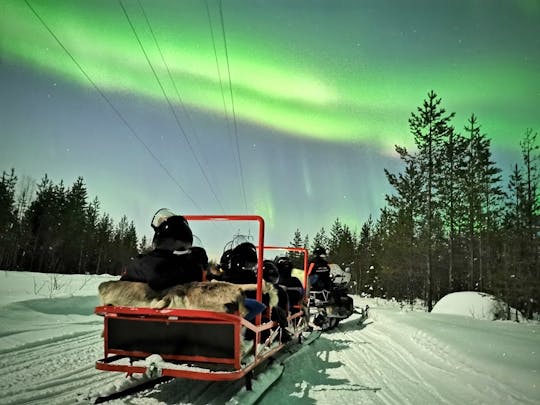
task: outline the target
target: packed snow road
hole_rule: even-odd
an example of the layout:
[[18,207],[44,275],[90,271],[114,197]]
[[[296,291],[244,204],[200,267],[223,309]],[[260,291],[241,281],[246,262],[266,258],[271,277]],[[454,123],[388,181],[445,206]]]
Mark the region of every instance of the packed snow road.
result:
[[[437,316],[421,312],[402,312],[392,308],[371,308],[369,319],[360,326],[354,317],[345,321],[335,330],[320,337],[313,345],[309,354],[290,362],[280,380],[261,400],[260,404],[271,405],[283,398],[283,393],[304,403],[424,404],[518,404],[537,403],[540,397],[538,373],[539,361],[534,348],[539,342],[537,326],[519,325],[514,323],[482,321],[456,316]],[[526,346],[519,346],[524,336],[528,336]],[[515,368],[510,374],[508,366]]]
[[[540,345],[539,325],[483,321],[464,317],[403,310],[386,302],[356,300],[357,306],[370,304],[370,317],[362,324],[358,314],[343,322],[333,331],[325,333],[287,362],[281,377],[259,400],[259,404],[270,405],[293,402],[304,404],[366,403],[371,404],[535,404],[540,402],[538,349]],[[94,361],[102,356],[101,318],[93,314],[96,297],[87,296],[19,301],[0,307],[0,365],[2,372],[0,379],[0,404],[71,404],[88,402],[88,398],[121,386],[126,380],[123,374],[99,371],[94,368]],[[109,403],[114,404],[203,404],[244,403],[242,381],[234,383],[215,383],[181,380],[173,381]],[[254,380],[254,390],[265,385],[261,380],[269,377],[265,374]]]

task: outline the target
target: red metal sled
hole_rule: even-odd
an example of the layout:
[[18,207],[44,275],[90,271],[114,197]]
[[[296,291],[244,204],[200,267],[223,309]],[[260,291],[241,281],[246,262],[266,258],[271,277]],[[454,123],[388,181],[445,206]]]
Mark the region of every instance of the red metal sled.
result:
[[[163,376],[212,381],[230,381],[246,377],[246,388],[251,389],[251,373],[256,367],[285,346],[281,341],[281,332],[277,324],[273,322],[261,323],[261,315],[252,323],[237,315],[200,310],[136,308],[132,307],[100,306],[95,309],[95,313],[104,317],[104,358],[95,362],[98,370],[125,372],[131,374],[146,374],[154,377]],[[258,250],[264,252],[264,219],[259,216],[237,215],[232,216],[220,215],[194,215],[185,217],[190,221],[197,220],[214,220],[257,221],[259,226]],[[293,339],[300,340],[302,332],[306,330],[308,326],[300,311],[289,316],[289,323],[293,330]],[[243,328],[252,331],[255,337],[253,346],[243,354],[242,345]],[[257,300],[262,302],[262,272],[263,254],[258,254]],[[158,363],[149,356],[159,354]],[[263,333],[268,336],[263,340],[261,336]]]

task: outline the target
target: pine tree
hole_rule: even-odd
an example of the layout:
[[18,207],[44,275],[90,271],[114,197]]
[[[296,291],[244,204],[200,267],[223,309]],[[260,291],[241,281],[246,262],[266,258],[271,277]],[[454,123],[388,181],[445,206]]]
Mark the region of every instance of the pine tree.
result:
[[326,232],[324,227],[322,227],[316,234],[313,240],[311,247],[311,251],[315,250],[318,246],[319,247],[327,248],[328,244],[328,237],[326,236]]
[[363,276],[364,272],[368,270],[372,263],[373,258],[375,254],[373,247],[374,227],[373,219],[370,215],[367,221],[362,226],[355,251],[355,264],[352,268],[351,278],[355,284],[355,294],[359,294],[361,288],[364,283]]
[[538,239],[538,233],[540,230],[540,195],[539,191],[540,183],[540,147],[537,141],[538,133],[534,133],[530,128],[526,130],[524,137],[520,143],[523,161],[524,187],[524,195],[523,208],[527,231],[527,254],[529,259],[528,267],[533,275],[538,279],[540,275],[540,271]]
[[65,268],[62,272],[73,273],[82,273],[84,261],[85,251],[89,243],[88,239],[89,231],[87,215],[88,204],[87,201],[87,191],[82,177],[78,177],[70,189],[66,191],[64,207],[62,214],[62,225],[60,231],[64,240],[62,252],[62,258]]
[[435,229],[433,229],[435,213],[437,209],[436,188],[436,179],[439,174],[439,170],[435,162],[440,161],[441,151],[443,138],[447,136],[451,129],[450,122],[455,114],[453,113],[446,115],[446,110],[440,106],[441,100],[434,91],[431,91],[421,107],[417,109],[418,114],[412,113],[408,123],[418,150],[418,156],[422,172],[426,175],[425,188],[426,200],[423,205],[426,224],[425,230],[427,250],[426,259],[427,275],[427,294],[426,299],[429,312],[432,308],[434,274],[433,263],[433,248]]
[[468,279],[469,289],[484,289],[484,275],[486,271],[485,261],[486,253],[486,242],[487,236],[494,231],[494,219],[497,215],[497,200],[502,194],[500,187],[500,171],[491,159],[490,141],[481,131],[476,117],[473,113],[464,129],[468,135],[466,153],[466,172],[463,178],[463,188],[467,213],[466,218],[466,224],[468,231]]
[[9,266],[11,265],[9,252],[15,248],[16,244],[17,216],[15,204],[15,188],[17,181],[17,177],[13,168],[9,174],[3,171],[2,176],[0,179],[0,267]]
[[300,230],[297,228],[294,234],[293,239],[290,243],[290,246],[293,247],[297,248],[302,247],[302,238]]
[[464,209],[463,199],[460,197],[462,189],[463,179],[465,175],[465,152],[467,145],[466,140],[452,129],[448,134],[448,138],[443,143],[443,158],[441,162],[441,176],[437,185],[438,193],[440,197],[441,216],[448,236],[448,270],[447,282],[449,291],[454,291],[455,283],[454,285],[456,263],[455,262],[457,246],[456,240],[458,236],[460,225],[463,221]]
[[[405,173],[396,175],[384,170],[390,184],[395,190],[394,194],[385,196],[388,206],[387,214],[389,220],[388,225],[389,236],[384,245],[386,250],[392,252],[391,257],[387,258],[385,269],[385,277],[387,284],[387,289],[394,295],[400,297],[406,297],[410,300],[422,294],[422,288],[416,284],[421,277],[417,274],[422,269],[418,265],[422,253],[422,249],[419,243],[420,231],[423,213],[422,209],[425,198],[425,192],[423,188],[423,178],[417,158],[409,154],[406,149],[396,146],[396,151],[405,162]],[[405,273],[401,270],[405,267]]]
[[522,155],[522,167],[515,166],[509,184],[510,199],[507,203],[507,224],[513,232],[512,244],[509,249],[511,253],[510,268],[513,277],[509,279],[507,274],[510,299],[514,306],[523,311],[529,319],[539,307],[540,297],[539,274],[539,258],[540,202],[538,187],[540,182],[540,161],[539,146],[537,142],[537,134],[533,133],[531,129],[527,129],[523,139],[520,143]]
[[[297,253],[299,252],[288,251],[287,254],[288,258],[292,261],[295,268],[303,268],[303,255],[299,254]],[[292,247],[299,248],[303,247],[302,236],[300,230],[297,228],[294,234],[293,239],[290,243],[291,248]]]

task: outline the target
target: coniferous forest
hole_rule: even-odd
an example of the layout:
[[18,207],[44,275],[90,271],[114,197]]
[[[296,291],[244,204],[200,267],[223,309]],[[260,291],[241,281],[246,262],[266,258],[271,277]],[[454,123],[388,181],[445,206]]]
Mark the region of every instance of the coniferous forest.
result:
[[[482,131],[478,117],[472,114],[459,130],[454,122],[455,113],[448,113],[436,93],[431,91],[409,119],[409,129],[415,145],[414,152],[396,144],[395,149],[403,164],[403,172],[393,173],[386,170],[384,174],[393,191],[386,196],[386,204],[379,213],[363,223],[343,224],[337,212],[335,223],[320,229],[312,239],[297,228],[290,246],[312,248],[322,245],[328,249],[330,260],[351,269],[353,282],[351,293],[390,298],[405,302],[423,299],[429,311],[438,299],[450,292],[467,290],[490,293],[502,299],[529,318],[540,311],[540,151],[538,134],[529,128],[515,138],[521,150],[521,161],[516,162],[506,179],[492,158],[490,140]],[[118,274],[123,264],[146,246],[146,240],[138,241],[134,224],[124,216],[116,225],[108,214],[101,213],[99,199],[89,202],[84,180],[80,177],[70,186],[55,184],[45,175],[36,186],[27,179],[19,181],[14,169],[3,172],[0,182],[0,269],[58,273]]]
[[80,177],[68,188],[61,182],[55,185],[46,174],[36,186],[28,178],[17,187],[17,178],[14,168],[8,173],[4,171],[0,180],[0,268],[4,269],[54,273],[62,273],[119,274],[124,263],[138,252],[136,229],[132,223],[124,215],[116,225],[109,215],[100,213],[99,201],[97,197],[89,203],[84,179]]
[[540,311],[540,151],[538,134],[529,128],[515,138],[521,150],[521,162],[516,162],[506,181],[492,158],[489,137],[483,133],[478,119],[473,113],[460,131],[453,124],[455,113],[448,113],[436,93],[431,91],[420,107],[410,115],[409,126],[415,145],[414,152],[396,144],[395,149],[404,164],[401,173],[384,172],[393,190],[386,198],[386,204],[375,219],[371,217],[363,224],[343,224],[338,217],[329,227],[321,228],[312,240],[298,228],[290,244],[312,250],[316,246],[326,246],[331,261],[351,269],[353,282],[352,293],[412,302],[418,298],[423,299],[429,311],[435,302],[448,293],[459,291],[479,291],[494,294],[529,318]]

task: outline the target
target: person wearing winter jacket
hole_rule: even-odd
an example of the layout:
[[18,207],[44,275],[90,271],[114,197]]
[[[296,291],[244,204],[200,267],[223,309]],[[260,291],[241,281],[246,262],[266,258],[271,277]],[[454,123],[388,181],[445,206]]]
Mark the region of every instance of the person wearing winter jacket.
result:
[[123,269],[120,280],[146,282],[152,289],[159,291],[180,284],[203,280],[203,268],[208,265],[208,259],[203,248],[196,248],[192,253],[191,248],[193,241],[192,232],[186,219],[182,216],[173,214],[168,210],[161,209],[157,212],[152,222],[154,230],[153,244],[153,250],[145,254],[140,255],[128,263]]
[[296,276],[292,276],[293,264],[291,260],[286,256],[275,258],[275,263],[279,272],[279,283],[287,292],[289,299],[289,304],[291,312],[296,312],[301,305],[304,295],[304,289],[301,281]]
[[327,260],[326,259],[326,249],[320,247],[316,247],[313,252],[313,257],[310,261],[310,266],[311,270],[310,274],[309,279],[311,290],[315,291],[328,290],[332,290],[333,284],[331,277],[331,270]]

